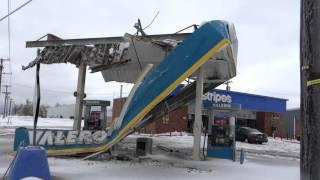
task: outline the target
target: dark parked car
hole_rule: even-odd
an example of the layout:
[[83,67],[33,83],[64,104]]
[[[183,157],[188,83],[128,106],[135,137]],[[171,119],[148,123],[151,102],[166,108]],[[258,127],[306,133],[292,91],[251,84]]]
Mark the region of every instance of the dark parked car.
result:
[[236,136],[236,140],[239,141],[245,142],[246,140],[249,143],[257,143],[261,144],[265,142],[268,142],[267,135],[261,132],[256,129],[251,128],[247,127],[240,127],[237,131]]

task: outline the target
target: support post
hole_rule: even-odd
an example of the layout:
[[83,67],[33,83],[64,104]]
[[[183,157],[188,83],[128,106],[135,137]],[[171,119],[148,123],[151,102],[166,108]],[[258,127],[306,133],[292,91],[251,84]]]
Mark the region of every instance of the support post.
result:
[[320,158],[319,154],[320,150],[320,35],[320,0],[301,0],[300,39],[300,53],[301,97],[301,125],[302,134],[300,156],[300,180],[316,180],[320,179]]
[[8,98],[10,93],[8,90],[8,88],[11,86],[7,85],[3,85],[4,88],[5,86],[5,92],[2,93],[5,94],[5,98],[4,101],[5,99],[4,104],[3,117],[4,119],[7,115]]
[[[7,102],[7,94],[5,94],[5,95],[4,99],[5,97],[4,101],[3,114],[3,118],[7,117],[6,116],[6,112]],[[6,90],[6,92],[7,92],[7,91]]]
[[195,109],[195,118],[193,126],[194,143],[193,146],[193,159],[196,160],[200,160],[201,139],[202,127],[202,105],[203,85],[203,69],[204,68],[200,67],[197,73],[196,90]]
[[[123,90],[123,85],[121,83],[120,88],[120,99],[122,98]],[[121,101],[122,101],[123,100],[121,100]]]
[[13,99],[11,98],[10,97],[9,103],[8,116],[11,116],[12,103]]
[[83,100],[85,95],[84,92],[85,87],[86,69],[86,65],[83,61],[79,66],[78,75],[77,90],[76,97],[75,112],[74,117],[73,130],[80,130],[81,128],[82,113],[83,105]]

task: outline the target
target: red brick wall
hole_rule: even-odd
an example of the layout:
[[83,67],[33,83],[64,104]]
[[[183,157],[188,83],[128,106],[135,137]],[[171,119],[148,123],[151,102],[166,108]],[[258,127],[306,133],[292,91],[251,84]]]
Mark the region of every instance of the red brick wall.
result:
[[277,131],[275,135],[277,137],[285,137],[284,117],[285,116],[281,113],[262,112],[257,112],[257,129],[265,133],[269,136],[272,136],[272,123],[277,129]]
[[119,117],[123,106],[125,104],[126,98],[118,98],[113,100],[112,116],[112,122],[113,122],[115,118]]
[[140,130],[140,132],[145,133],[153,134],[157,132],[157,123],[158,125],[157,121],[155,121],[153,122],[148,124]]
[[146,133],[163,133],[176,131],[180,132],[183,131],[187,131],[187,120],[188,108],[187,106],[183,106],[178,109],[169,113],[169,118],[168,116],[164,116],[155,120],[151,123],[145,126],[143,131]]
[[[142,132],[149,133],[161,133],[177,131],[186,131],[187,129],[187,120],[188,108],[187,106],[183,106],[178,109],[169,113],[169,118],[166,117],[168,116],[164,116],[155,120],[151,123],[147,124],[142,130]],[[112,118],[112,122],[114,119],[119,117],[122,108],[125,102],[126,98],[119,98],[113,100]]]
[[295,135],[296,137],[294,138],[300,138],[301,136],[301,121],[298,119],[296,119],[295,124]]
[[279,116],[275,118],[275,126],[277,127],[277,131],[276,136],[278,137],[282,137],[282,138],[286,137],[285,129],[284,114],[282,113],[272,113],[277,115],[275,116]]
[[265,133],[268,134],[268,133],[265,129],[265,121],[266,117],[264,116],[266,116],[264,112],[257,112],[256,115],[256,126],[259,131],[260,129],[260,131]]

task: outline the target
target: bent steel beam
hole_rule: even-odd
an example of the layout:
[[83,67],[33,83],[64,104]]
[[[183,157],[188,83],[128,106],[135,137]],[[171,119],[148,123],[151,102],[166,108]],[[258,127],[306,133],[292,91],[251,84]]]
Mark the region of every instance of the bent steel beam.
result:
[[[103,44],[116,43],[125,42],[125,40],[121,37],[102,37],[100,38],[93,38],[73,39],[54,40],[40,41],[27,41],[26,43],[26,47],[29,48],[39,47],[58,46],[74,45],[81,46],[88,45]],[[182,41],[183,40],[191,34],[189,33],[180,33],[178,34],[162,34],[148,35],[144,37],[149,38],[151,38],[155,40],[174,39],[178,41]]]

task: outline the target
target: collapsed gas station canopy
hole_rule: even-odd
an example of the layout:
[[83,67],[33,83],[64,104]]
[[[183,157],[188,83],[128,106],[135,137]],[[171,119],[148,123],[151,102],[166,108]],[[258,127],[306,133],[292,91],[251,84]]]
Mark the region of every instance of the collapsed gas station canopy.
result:
[[147,64],[158,64],[166,55],[170,50],[189,35],[189,33],[182,33],[180,34],[162,34],[143,36],[135,36],[128,34],[122,37],[87,38],[85,39],[61,39],[49,34],[47,41],[29,41],[26,43],[26,47],[44,47],[33,61],[30,62],[27,66],[23,66],[22,69],[25,70],[32,67],[38,63],[48,64],[63,63],[70,63],[78,66],[82,63],[88,65],[92,72],[101,72],[106,82],[111,81],[125,82],[132,83],[140,73],[143,67]]
[[[146,65],[151,64],[155,67],[176,47],[186,38],[191,35],[188,33],[162,34],[138,36],[127,34],[121,37],[85,38],[87,39],[61,39],[48,33],[48,40],[44,41],[29,41],[26,43],[26,47],[44,47],[38,54],[37,57],[26,66],[21,67],[25,70],[32,67],[38,63],[48,64],[61,63],[70,63],[76,65],[77,67],[82,63],[89,66],[92,73],[97,72],[101,72],[105,82],[114,81],[121,82],[134,83]],[[205,77],[206,80],[226,79],[234,75],[235,69],[233,62],[227,61],[225,59],[234,59],[236,62],[237,47],[236,45],[233,49],[234,54],[230,53],[231,51],[226,49],[217,53],[208,61],[204,67]],[[189,78],[197,78],[193,73]],[[197,49],[190,53],[196,53]],[[230,34],[236,33],[230,31]],[[237,39],[232,39],[230,40],[234,41]]]
[[[156,35],[148,36],[144,35],[140,36],[127,34],[122,37],[101,38],[69,40],[62,40],[58,38],[49,39],[46,41],[41,41],[27,42],[27,47],[45,47],[38,54],[35,60],[22,69],[27,69],[39,63],[49,64],[58,63],[72,63],[79,67],[79,75],[85,74],[86,64],[94,72],[101,71],[105,81],[136,82],[124,106],[118,119],[114,121],[109,130],[103,144],[87,147],[63,149],[55,149],[48,151],[48,154],[54,154],[95,152],[94,156],[108,149],[132,132],[166,112],[170,112],[194,99],[196,93],[195,82],[189,84],[176,94],[170,93],[188,77],[197,81],[197,95],[197,99],[201,101],[201,95],[223,83],[236,75],[237,53],[238,43],[234,27],[232,23],[217,20],[208,22],[202,25],[191,34],[178,34]],[[77,104],[80,104],[84,85],[78,83],[78,88]],[[84,81],[84,76],[79,76],[79,82]],[[197,109],[201,112],[201,105]],[[75,113],[80,115],[80,111]],[[198,70],[200,71],[195,75]]]

